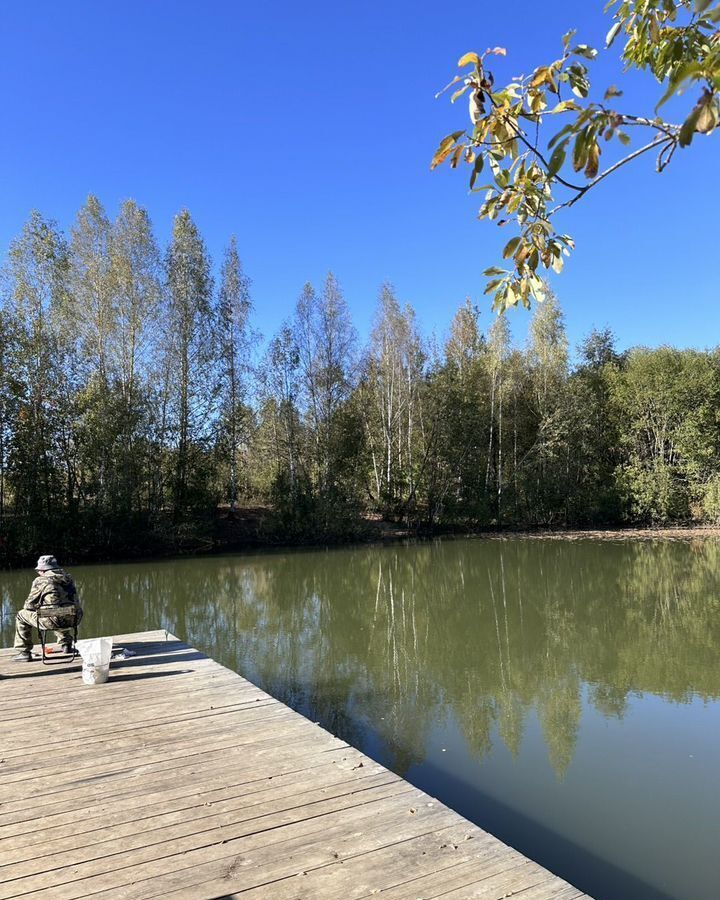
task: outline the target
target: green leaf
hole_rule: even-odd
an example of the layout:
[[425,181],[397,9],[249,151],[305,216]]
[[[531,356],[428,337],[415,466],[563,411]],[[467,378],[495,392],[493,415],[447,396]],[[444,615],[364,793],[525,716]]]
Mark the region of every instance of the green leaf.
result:
[[566,157],[566,148],[568,139],[557,145],[550,158],[548,168],[548,174],[550,177],[554,177],[564,164]]
[[477,178],[482,171],[484,164],[484,156],[481,154],[479,154],[476,159],[474,164],[472,173],[471,173],[469,185],[471,190],[473,189]]
[[548,149],[550,149],[562,138],[574,130],[574,124],[568,124],[563,127],[548,143]]
[[618,138],[623,145],[628,146],[631,142],[631,138],[627,134],[623,132],[618,130],[616,133]]
[[622,22],[616,22],[610,29],[607,34],[605,43],[606,49],[609,49],[620,31],[622,27]]
[[490,267],[483,271],[483,276],[494,276],[501,275],[503,276],[507,274],[506,270],[496,267]]
[[692,111],[681,127],[679,134],[679,143],[681,147],[685,147],[691,144],[696,127],[702,111],[702,106],[698,105]]
[[494,290],[503,282],[504,278],[497,278],[490,281],[487,285],[484,291],[484,294],[488,294]]
[[562,40],[563,46],[566,52],[569,47],[570,42],[574,36],[577,32],[576,28],[564,33]]
[[655,108],[656,111],[675,94],[681,91],[685,83],[701,72],[703,68],[700,62],[694,61],[681,66],[677,69],[669,81],[667,90],[658,103]]
[[511,239],[506,245],[503,251],[502,255],[504,259],[507,259],[513,255],[517,248],[521,240],[521,236],[516,236]]
[[580,56],[589,60],[593,60],[597,55],[597,50],[594,49],[585,44],[581,44],[576,46],[571,52],[575,55]]
[[695,12],[702,14],[705,10],[710,4],[713,0],[695,0]]

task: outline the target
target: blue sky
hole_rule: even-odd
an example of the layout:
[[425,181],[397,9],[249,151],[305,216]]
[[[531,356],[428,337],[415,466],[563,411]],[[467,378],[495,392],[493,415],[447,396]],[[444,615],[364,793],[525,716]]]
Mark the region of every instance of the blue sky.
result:
[[[603,1],[496,4],[460,2],[447,6],[402,2],[329,3],[127,0],[123,3],[51,2],[3,3],[0,51],[4,135],[0,147],[3,203],[0,207],[0,250],[3,254],[33,207],[68,228],[88,192],[97,194],[112,215],[127,196],[148,208],[161,242],[167,239],[174,213],[186,206],[197,222],[216,261],[233,232],[252,283],[256,326],[268,337],[289,314],[305,280],[319,284],[329,268],[339,277],[361,335],[367,335],[380,282],[393,281],[400,299],[413,303],[424,331],[442,333],[467,294],[481,305],[486,326],[491,318],[481,270],[495,263],[509,232],[475,218],[479,197],[468,195],[466,172],[429,171],[429,161],[441,136],[466,125],[465,107],[433,96],[455,73],[456,58],[468,50],[503,45],[509,55],[496,66],[499,81],[557,57],[562,33],[574,26],[581,41],[601,47],[611,20],[602,14]],[[720,342],[717,221],[719,136],[715,135],[678,154],[664,175],[655,174],[651,158],[639,160],[589,195],[562,223],[578,242],[565,274],[554,281],[573,344],[594,325],[612,327],[622,348],[638,343],[710,346]],[[630,112],[650,112],[659,93],[651,78],[634,78],[617,108]],[[620,78],[616,54],[601,54],[594,77],[602,88]],[[526,332],[528,314],[515,310],[510,321],[517,340]]]

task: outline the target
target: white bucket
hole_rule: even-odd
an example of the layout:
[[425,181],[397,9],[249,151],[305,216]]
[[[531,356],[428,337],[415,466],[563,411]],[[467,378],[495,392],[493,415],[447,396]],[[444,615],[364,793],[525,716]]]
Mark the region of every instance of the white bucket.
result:
[[82,677],[84,684],[95,685],[107,682],[109,675],[109,670],[113,639],[107,636],[101,638],[87,639],[77,641],[76,646],[83,660]]

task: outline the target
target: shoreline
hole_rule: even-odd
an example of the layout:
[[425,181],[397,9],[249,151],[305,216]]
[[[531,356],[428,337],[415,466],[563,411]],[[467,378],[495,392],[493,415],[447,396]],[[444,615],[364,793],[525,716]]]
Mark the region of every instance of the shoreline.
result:
[[483,536],[499,539],[503,539],[511,537],[527,539],[562,540],[572,541],[585,539],[600,540],[647,540],[686,541],[704,539],[720,539],[720,526],[696,526],[670,526],[644,527],[632,526],[625,528],[610,527],[606,528],[570,529],[526,529],[515,531],[509,529],[491,533],[468,533],[468,536]]
[[[493,540],[600,541],[659,541],[688,542],[720,539],[720,525],[682,525],[655,527],[559,528],[546,527],[490,530],[485,528],[466,528],[451,526],[426,529],[370,520],[364,533],[333,539],[282,540],[276,535],[261,538],[256,534],[244,533],[211,542],[206,540],[188,544],[183,549],[176,546],[163,548],[156,546],[142,551],[112,555],[94,552],[85,554],[63,553],[64,564],[69,566],[122,563],[218,556],[228,554],[256,554],[383,545],[403,542],[463,539]],[[20,562],[17,557],[0,562],[0,570],[9,571],[31,567],[32,561]]]

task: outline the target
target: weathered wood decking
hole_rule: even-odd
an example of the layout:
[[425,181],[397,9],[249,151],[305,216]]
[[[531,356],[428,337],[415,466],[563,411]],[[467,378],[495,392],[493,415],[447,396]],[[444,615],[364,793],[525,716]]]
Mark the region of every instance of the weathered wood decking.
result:
[[82,684],[79,665],[48,667],[10,662],[11,649],[0,653],[0,900],[29,896],[34,900],[68,900],[93,896],[108,900],[242,897],[246,900],[346,900],[381,896],[387,900],[498,898],[577,900],[585,895],[230,671],[162,631],[116,637],[115,643],[136,651],[136,657],[112,663],[110,682],[93,688]]

